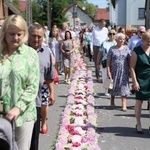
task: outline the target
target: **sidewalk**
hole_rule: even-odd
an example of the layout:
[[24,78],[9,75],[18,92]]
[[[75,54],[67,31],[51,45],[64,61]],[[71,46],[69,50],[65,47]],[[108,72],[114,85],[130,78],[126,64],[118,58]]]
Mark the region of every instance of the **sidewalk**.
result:
[[[94,63],[92,62],[88,62],[89,69],[93,71],[94,92],[95,102],[95,110],[97,114],[97,125],[98,123],[96,130],[99,135],[100,135],[99,139],[99,143],[101,148],[101,150],[149,150],[150,144],[150,132],[148,129],[150,125],[149,114],[148,110],[146,110],[147,106],[147,102],[143,102],[142,119],[142,125],[144,133],[145,134],[141,135],[137,134],[135,128],[135,123],[136,123],[134,115],[134,105],[135,101],[134,99],[134,95],[130,95],[132,96],[127,99],[128,112],[124,112],[120,111],[121,107],[121,100],[118,96],[116,99],[116,108],[112,110],[109,106],[110,102],[108,97],[104,96],[104,90],[102,87],[102,83],[99,83],[95,82],[94,71]],[[65,76],[61,76],[60,84],[56,85],[55,84],[55,89],[56,101],[55,105],[51,107],[50,108],[49,114],[47,122],[48,124],[49,130],[47,135],[44,135],[40,134],[39,150],[54,150],[51,146],[55,143],[53,143],[57,138],[57,133],[59,129],[59,125],[61,118],[61,113],[65,107],[66,102],[67,98],[67,94],[69,87],[69,85],[64,83],[63,81]]]

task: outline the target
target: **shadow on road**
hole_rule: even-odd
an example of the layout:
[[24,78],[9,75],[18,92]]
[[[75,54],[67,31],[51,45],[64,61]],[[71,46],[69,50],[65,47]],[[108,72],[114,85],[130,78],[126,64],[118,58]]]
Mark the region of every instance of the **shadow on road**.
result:
[[137,135],[136,130],[135,128],[125,127],[119,127],[115,126],[117,127],[102,127],[104,128],[100,127],[96,127],[96,131],[98,134],[107,133],[111,133],[115,135],[113,136],[118,136],[131,137],[135,137],[140,138],[138,137],[143,138],[150,138],[150,130],[148,129],[143,129],[144,133],[145,134],[138,134]]

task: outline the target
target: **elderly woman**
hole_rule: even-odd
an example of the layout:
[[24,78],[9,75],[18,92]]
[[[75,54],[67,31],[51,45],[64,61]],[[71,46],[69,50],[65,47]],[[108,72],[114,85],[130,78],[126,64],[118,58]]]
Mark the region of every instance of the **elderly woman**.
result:
[[140,116],[141,118],[141,109],[143,101],[149,101],[150,99],[150,32],[148,31],[142,35],[142,45],[135,48],[134,47],[134,52],[133,50],[130,63],[131,77],[132,75],[133,86],[136,91],[136,97],[135,110],[136,122],[137,120],[136,129],[137,133],[142,134],[143,132],[142,130]]
[[[110,47],[111,47],[115,45],[116,45],[115,36],[115,32],[116,34],[115,29],[114,31],[113,29],[109,31],[108,35],[109,39],[103,42],[98,53],[97,62],[97,69],[100,69],[101,66],[102,76],[102,80],[104,84],[104,81],[107,77],[107,72],[106,65],[107,59],[107,55],[109,51]],[[108,91],[108,89],[105,89],[105,96],[109,96]]]
[[28,30],[27,25],[25,21],[21,16],[17,15],[12,15],[7,17],[2,26],[0,40],[0,99],[4,105],[4,110],[7,114],[6,113],[6,118],[10,121],[14,119],[16,123],[16,127],[15,132],[16,136],[16,140],[19,150],[30,149],[31,138],[34,124],[37,118],[36,111],[36,107],[35,100],[37,95],[39,84],[39,61],[37,53],[34,49],[24,44],[27,40],[28,36]]
[[128,46],[124,45],[126,35],[122,33],[118,33],[117,35],[116,33],[116,39],[117,45],[110,48],[110,49],[107,56],[107,71],[108,77],[113,79],[114,83],[113,88],[114,89],[110,90],[111,100],[111,106],[113,106],[115,105],[115,101],[114,100],[115,96],[121,96],[122,104],[122,111],[127,111],[126,102],[126,98],[129,94],[130,96],[129,83],[129,65],[130,55],[131,51],[129,50]]

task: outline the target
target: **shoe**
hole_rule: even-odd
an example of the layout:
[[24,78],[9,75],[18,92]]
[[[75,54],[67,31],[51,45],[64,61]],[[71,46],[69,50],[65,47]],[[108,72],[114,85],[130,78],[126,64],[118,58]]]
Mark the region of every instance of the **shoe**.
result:
[[70,80],[68,80],[67,83],[70,84]]
[[46,125],[46,129],[42,129],[41,132],[41,134],[47,134],[48,130],[48,127]]
[[100,82],[100,78],[97,78],[96,81],[99,82]]
[[110,96],[110,94],[108,93],[103,94],[106,96]]
[[116,105],[110,105],[110,109],[115,109]]
[[137,128],[137,124],[136,127],[136,132],[139,134],[143,134],[145,133],[141,130],[138,130]]
[[122,108],[121,111],[126,112],[127,112],[127,108]]

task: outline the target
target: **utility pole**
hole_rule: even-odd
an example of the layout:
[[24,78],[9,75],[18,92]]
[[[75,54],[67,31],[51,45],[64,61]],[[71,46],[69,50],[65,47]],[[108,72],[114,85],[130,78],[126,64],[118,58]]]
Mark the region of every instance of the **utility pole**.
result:
[[51,1],[47,0],[47,23],[49,30],[50,28],[50,2]]
[[32,1],[30,0],[26,0],[26,20],[29,27],[32,23]]
[[47,0],[47,24],[49,29],[51,29],[51,25],[52,11],[52,0]]
[[75,19],[77,16],[77,12],[75,12],[76,4],[76,0],[73,0],[73,25],[75,28]]

